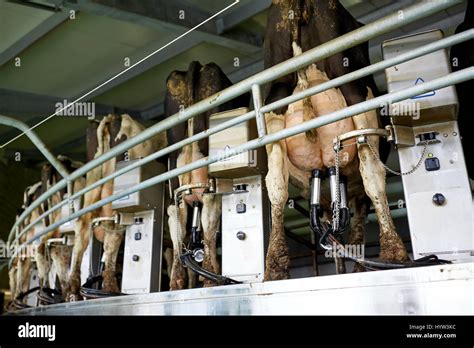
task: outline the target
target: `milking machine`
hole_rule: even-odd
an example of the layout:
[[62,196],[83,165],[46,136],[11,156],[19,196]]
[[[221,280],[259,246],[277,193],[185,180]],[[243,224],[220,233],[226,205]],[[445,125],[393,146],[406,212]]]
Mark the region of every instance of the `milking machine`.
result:
[[[142,294],[160,291],[161,279],[162,253],[162,239],[164,215],[164,184],[159,184],[144,190],[139,191],[112,202],[112,208],[115,213],[112,217],[100,217],[93,220],[92,224],[93,228],[101,225],[102,221],[112,221],[117,228],[113,230],[106,230],[106,233],[117,233],[124,234],[123,264],[116,267],[121,270],[121,294]],[[84,255],[81,270],[81,277],[84,284],[81,289],[81,294],[87,298],[96,298],[119,295],[101,290],[99,284],[102,279],[100,274],[103,270],[103,259],[102,246],[92,235],[89,245]],[[154,161],[131,170],[115,178],[113,185],[113,193],[117,194],[165,171],[165,167],[160,163]],[[137,161],[135,160],[116,162],[117,171]]]
[[[124,249],[122,275],[122,293],[129,294],[134,294],[156,292],[160,290],[162,259],[163,228],[164,218],[164,184],[160,184],[124,197],[112,203],[112,209],[117,212],[115,223],[125,227]],[[117,177],[114,181],[114,195],[164,172],[166,168],[163,164],[153,161]],[[137,160],[123,161],[116,164],[117,171]]]
[[[337,238],[347,231],[350,226],[350,212],[347,199],[347,178],[339,172],[338,158],[335,166],[328,169],[327,174],[320,170],[313,170],[311,175],[310,212],[310,227],[316,238],[319,238],[319,243],[324,249],[329,250],[333,248],[331,238]],[[331,200],[330,209],[332,213],[332,221],[321,221],[324,212],[321,203],[321,183],[327,176],[329,180]]]
[[[191,238],[181,257],[183,264],[202,276],[219,284],[227,284],[247,282],[258,282],[263,280],[265,252],[269,222],[269,205],[263,177],[266,171],[266,156],[264,147],[254,151],[242,153],[209,165],[208,173],[211,178],[208,183],[191,184],[180,187],[174,192],[176,204],[180,204],[186,195],[196,194],[196,189],[205,191],[201,194],[222,195],[221,231],[222,276],[204,269],[200,264],[204,258],[204,252],[200,213],[202,208],[200,202],[193,202],[192,213]],[[257,137],[256,122],[251,120],[209,136],[209,156],[223,154],[234,146]],[[223,122],[248,112],[248,108],[240,108],[211,115],[209,119],[209,128],[214,127]]]
[[[390,108],[393,139],[398,151],[401,171],[412,171],[409,175],[402,175],[402,179],[406,204],[414,257],[425,257],[432,254],[454,262],[470,259],[474,256],[474,244],[473,233],[474,229],[473,200],[465,162],[457,120],[458,104],[455,86],[449,86],[442,89],[426,93],[401,102],[392,104]],[[450,74],[451,70],[447,51],[443,49],[401,64],[386,70],[388,93]],[[386,41],[383,46],[384,58],[390,58],[420,46],[442,39],[444,34],[439,29]],[[414,104],[419,112],[413,117],[408,117],[399,110],[411,109]],[[423,158],[419,170],[414,170],[419,158]]]
[[[336,155],[336,168],[328,170],[330,174],[338,171],[339,152],[343,147],[342,143],[346,140],[355,138],[358,145],[369,147],[376,157],[376,152],[368,136],[384,137],[398,150],[401,172],[397,172],[384,165],[387,171],[400,176],[402,180],[410,230],[413,253],[415,261],[402,264],[391,264],[353,259],[363,265],[369,265],[378,268],[389,268],[406,267],[466,260],[474,256],[473,226],[473,200],[465,163],[457,121],[458,102],[454,85],[430,92],[388,106],[391,124],[382,129],[370,129],[356,130],[340,135],[334,139],[334,148]],[[386,69],[387,86],[390,93],[449,74],[450,68],[447,52],[443,49]],[[314,171],[312,177],[311,212],[311,225],[313,232],[321,236],[320,243],[324,248],[332,248],[326,242],[328,235],[334,240],[335,231],[343,229],[340,218],[346,214],[343,183],[335,174],[330,182],[333,216],[333,222],[326,227],[317,219],[320,214],[320,190],[322,175],[320,171]],[[385,59],[389,59],[417,47],[441,39],[443,35],[440,29],[385,41],[382,46]],[[339,194],[334,188],[340,187]]]

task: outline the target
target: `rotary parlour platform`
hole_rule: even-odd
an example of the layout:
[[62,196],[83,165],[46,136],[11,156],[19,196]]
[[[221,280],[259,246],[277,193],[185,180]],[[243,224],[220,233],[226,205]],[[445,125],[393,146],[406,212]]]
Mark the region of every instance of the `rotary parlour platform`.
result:
[[474,315],[474,263],[455,264],[405,269],[317,277],[252,284],[244,284],[137,295],[132,295],[39,307],[17,311],[16,315]]

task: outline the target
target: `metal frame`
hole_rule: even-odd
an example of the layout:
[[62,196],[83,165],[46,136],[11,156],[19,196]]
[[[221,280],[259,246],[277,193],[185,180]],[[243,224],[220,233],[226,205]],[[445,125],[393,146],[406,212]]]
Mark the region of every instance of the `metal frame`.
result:
[[[8,241],[12,241],[16,229],[33,210],[68,183],[84,175],[92,169],[136,145],[174,126],[251,90],[254,85],[262,85],[325,58],[395,29],[445,9],[456,4],[448,0],[440,0],[435,2],[423,2],[405,9],[403,19],[396,13],[376,21],[263,71],[232,86],[186,109],[182,112],[175,114],[119,145],[70,174],[68,178],[60,181],[31,204],[21,215],[12,228]],[[168,180],[182,174],[249,150],[346,118],[377,108],[385,104],[399,101],[434,90],[474,78],[474,66],[435,80],[360,103],[273,134],[265,135],[236,147],[222,155],[208,157],[149,179],[130,189],[103,199],[70,215],[51,225],[23,244],[13,254],[9,264],[20,250],[50,231],[71,220],[127,195]],[[178,149],[185,145],[207,137],[222,130],[283,106],[312,95],[368,75],[399,63],[474,38],[474,29],[467,31],[422,47],[393,59],[380,62],[348,74],[262,107],[259,113],[252,111],[172,145],[140,160],[135,163],[104,178],[68,198],[73,199],[126,172]],[[67,203],[63,201],[43,214],[24,229],[15,239],[16,244],[23,235],[37,222]]]

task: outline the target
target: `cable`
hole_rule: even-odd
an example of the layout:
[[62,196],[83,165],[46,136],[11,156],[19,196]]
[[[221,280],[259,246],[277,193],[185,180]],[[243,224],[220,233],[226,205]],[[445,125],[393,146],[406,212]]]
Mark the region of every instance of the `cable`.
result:
[[[396,262],[392,262],[380,260],[367,260],[344,255],[344,258],[348,259],[355,262],[359,264],[363,267],[370,270],[398,269],[418,267],[422,267],[426,266],[448,264],[452,263],[451,261],[440,259],[435,255],[428,255],[419,259],[412,261]],[[334,243],[343,246],[343,244],[341,243],[331,235],[329,235],[329,239]]]
[[28,291],[19,294],[16,298],[11,301],[10,301],[6,307],[7,312],[12,312],[18,310],[25,309],[33,307],[23,302],[22,303],[23,298],[28,295],[40,289],[40,287],[39,286],[28,290]]
[[196,273],[200,275],[217,283],[219,285],[240,284],[241,282],[235,280],[209,271],[204,269],[198,265],[195,261],[192,256],[192,251],[188,251],[180,256],[181,261],[184,265],[188,267]]
[[92,288],[93,283],[101,282],[103,279],[102,275],[97,275],[95,276],[89,277],[86,282],[80,289],[80,294],[83,298],[88,299],[94,299],[110,297],[117,296],[128,295],[124,293],[119,293],[106,291]]
[[37,297],[40,301],[42,305],[49,305],[56,304],[64,302],[64,299],[61,292],[55,289],[53,289],[45,287],[40,287],[38,294],[37,292]]

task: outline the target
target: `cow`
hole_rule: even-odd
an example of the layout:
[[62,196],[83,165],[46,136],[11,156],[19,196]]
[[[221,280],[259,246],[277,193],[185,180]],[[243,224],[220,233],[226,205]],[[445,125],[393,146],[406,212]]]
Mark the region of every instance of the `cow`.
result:
[[[27,248],[19,251],[12,263],[9,274],[10,289],[12,293],[12,299],[17,299],[21,294],[26,292],[29,288],[30,277],[30,273],[32,269],[32,260],[31,256],[32,246],[28,246]],[[27,208],[32,202],[38,198],[41,193],[41,180],[25,189],[24,194],[23,205],[20,211],[21,212]],[[29,224],[33,220],[43,213],[43,209],[40,205],[31,212],[19,226],[20,231]],[[34,230],[30,230],[18,240],[20,245],[34,236]]]
[[[92,231],[96,239],[103,243],[103,258],[104,264],[102,289],[106,292],[119,294],[120,290],[116,277],[116,263],[120,245],[123,239],[125,228],[110,220],[101,221],[93,227],[92,223],[95,218],[111,218],[115,213],[112,209],[112,204],[110,203],[98,209],[88,213],[78,218],[75,224],[75,236],[70,268],[67,301],[74,301],[80,298],[79,294],[81,283],[81,266],[83,254],[88,245]],[[125,114],[119,116],[111,114],[103,118],[98,124],[93,122],[87,131],[87,160],[89,161],[102,155],[118,144],[137,135],[146,128],[129,115]],[[115,171],[116,162],[124,159],[129,160],[139,159],[159,150],[166,146],[166,133],[161,133],[129,149],[126,153],[111,159],[88,172],[86,176],[86,187]],[[113,179],[86,193],[84,197],[83,207],[87,207],[98,201],[106,198],[113,194]]]
[[[284,232],[283,210],[288,197],[288,181],[307,192],[310,173],[314,169],[324,170],[335,165],[335,155],[332,142],[334,137],[355,129],[379,128],[380,123],[376,111],[369,111],[284,140],[267,145],[268,165],[269,170],[266,180],[271,205],[272,227],[266,261],[265,280],[285,279],[289,277],[289,258]],[[356,29],[361,26],[337,0],[273,0],[269,13],[264,45],[264,57],[265,69]],[[363,215],[367,212],[366,194],[374,205],[380,228],[380,259],[403,262],[409,257],[391,218],[385,190],[385,170],[379,159],[379,139],[374,136],[368,136],[372,149],[365,145],[350,145],[346,142],[340,154],[341,161],[340,166],[342,173],[349,177],[349,195],[358,215],[352,229],[351,240],[363,240]],[[369,76],[320,93],[265,115],[268,133],[272,133],[372,98],[378,94],[373,78]],[[365,43],[328,57],[294,73],[283,76],[266,85],[264,93],[266,103],[270,103],[302,90],[325,82],[369,65],[368,45]],[[365,193],[360,189],[363,182]]]
[[[46,287],[48,280],[48,272],[54,264],[60,286],[60,290],[64,295],[68,288],[68,273],[71,255],[71,247],[67,245],[59,243],[54,243],[48,246],[48,240],[52,238],[58,238],[62,236],[58,227],[40,238],[39,245],[36,254],[36,264],[37,264],[41,287]],[[41,187],[43,193],[47,191],[63,178],[56,169],[50,164],[45,164],[42,168],[41,175],[42,183]],[[71,172],[79,168],[83,165],[81,162],[71,160],[70,158],[61,155],[57,158],[67,171]],[[47,210],[56,205],[66,198],[66,187],[55,193],[47,200],[46,204]],[[62,217],[60,208],[45,218],[46,226],[57,223]],[[81,177],[73,181],[71,195],[84,188],[85,182],[85,178]],[[46,254],[47,252],[50,257],[50,261]],[[51,288],[55,285],[51,283]]]
[[[38,271],[39,285],[42,289],[55,285],[49,283],[49,273],[54,263],[60,283],[60,291],[64,291],[67,287],[67,271],[69,267],[69,263],[70,249],[65,245],[53,244],[49,246],[48,239],[60,237],[59,229],[55,229],[47,233],[21,251],[19,256],[14,259],[9,273],[10,279],[10,286],[13,294],[17,296],[22,293],[28,290],[30,274],[33,266],[33,259],[31,258],[32,254]],[[61,180],[61,176],[55,168],[50,164],[44,164],[41,169],[41,181],[29,187],[25,190],[22,211],[56,183]],[[63,189],[56,193],[45,202],[33,210],[31,214],[24,220],[20,226],[20,231],[46,211],[60,202],[67,190]],[[57,222],[61,217],[61,210],[57,210],[33,227],[20,239],[20,243],[24,243],[38,234],[45,227]],[[66,171],[72,171],[82,164],[74,161],[64,156],[60,155],[57,160],[62,164]],[[84,180],[80,178],[74,181],[73,186],[74,191],[83,188]]]
[[[191,184],[208,184],[207,166],[170,180],[169,184],[172,201],[167,210],[169,218],[168,223],[173,246],[173,259],[170,280],[170,289],[174,290],[195,287],[195,276],[190,272],[188,277],[179,257],[186,238],[186,224],[188,216],[188,210],[187,205],[192,206],[194,201],[202,204],[201,219],[204,243],[204,253],[203,268],[214,273],[219,273],[216,249],[216,234],[220,218],[221,203],[219,195],[203,194],[203,189],[195,189],[191,195],[187,195],[178,207],[173,201],[173,192],[181,186]],[[172,71],[166,79],[165,116],[166,118],[232,85],[231,82],[218,65],[211,63],[203,65],[196,61],[192,61],[189,66],[187,71]],[[210,114],[249,105],[249,94],[245,94],[240,97],[211,109],[172,128],[167,132],[168,142],[171,145],[193,135],[208,129]],[[185,146],[181,150],[172,152],[169,157],[169,171],[208,156],[208,140],[204,139]],[[210,279],[203,279],[203,286],[210,286],[215,285]]]

